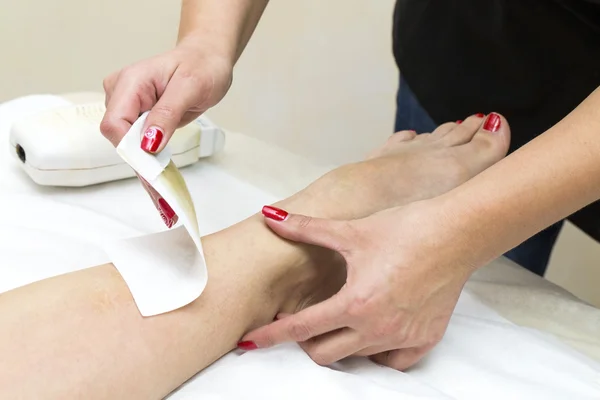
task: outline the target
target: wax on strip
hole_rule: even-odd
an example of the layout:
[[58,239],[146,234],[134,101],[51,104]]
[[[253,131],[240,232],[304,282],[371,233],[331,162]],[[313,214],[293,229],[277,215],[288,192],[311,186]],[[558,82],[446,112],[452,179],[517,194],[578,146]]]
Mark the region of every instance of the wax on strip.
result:
[[104,249],[126,283],[142,316],[150,316],[172,311],[190,303],[199,297],[206,286],[208,274],[194,205],[182,175],[170,158],[169,145],[160,154],[148,154],[140,148],[141,133],[147,114],[146,112],[136,121],[117,147],[118,154],[133,168],[163,219],[168,230],[138,237],[110,241],[104,245]]

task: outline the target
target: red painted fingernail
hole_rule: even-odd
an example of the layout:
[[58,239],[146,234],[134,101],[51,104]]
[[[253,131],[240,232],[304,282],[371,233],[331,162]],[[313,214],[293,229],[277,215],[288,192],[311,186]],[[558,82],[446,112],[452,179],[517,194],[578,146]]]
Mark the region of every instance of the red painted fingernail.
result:
[[501,123],[501,118],[498,114],[494,113],[491,113],[486,119],[483,125],[483,129],[490,132],[496,132],[500,129]]
[[238,348],[244,351],[248,351],[258,349],[258,346],[252,341],[242,341],[237,344],[237,346]]
[[176,223],[178,219],[177,215],[167,202],[162,197],[158,199],[159,211],[164,221],[168,228],[170,228]]
[[159,147],[162,141],[164,135],[161,129],[157,127],[149,127],[145,132],[143,138],[141,142],[141,147],[145,152],[155,153]]
[[474,115],[478,117],[481,118],[482,118],[486,115],[482,113],[478,113]]
[[159,212],[164,222],[169,229],[179,220],[177,215],[167,202],[162,197],[143,177],[136,173],[142,185],[149,195],[152,201],[156,208]]
[[458,120],[457,119],[456,124],[460,124],[464,121],[462,120]]
[[284,221],[288,216],[288,212],[278,208],[270,206],[264,206],[262,209],[262,213],[265,217],[278,221]]

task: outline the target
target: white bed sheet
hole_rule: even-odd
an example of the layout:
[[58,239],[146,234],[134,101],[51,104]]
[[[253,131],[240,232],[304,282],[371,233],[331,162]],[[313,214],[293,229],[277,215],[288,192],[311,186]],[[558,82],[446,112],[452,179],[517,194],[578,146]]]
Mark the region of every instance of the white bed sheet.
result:
[[[600,399],[600,365],[547,333],[510,322],[465,290],[460,299],[445,338],[421,363],[406,374],[378,366],[365,359],[351,359],[327,368],[317,366],[295,345],[291,344],[271,349],[244,353],[232,352],[195,377],[170,396],[174,399],[250,399],[304,399],[308,396],[320,399],[361,399],[365,398],[396,399]],[[51,96],[33,96],[0,105],[0,183],[2,214],[0,228],[0,250],[4,260],[0,265],[0,292],[46,277],[106,262],[106,257],[97,243],[108,237],[123,237],[162,229],[162,223],[138,182],[134,179],[78,189],[43,188],[33,184],[8,155],[8,127],[15,116],[56,104],[58,100]],[[241,152],[250,148],[235,145],[246,140],[240,135],[230,134],[224,154],[182,170],[197,206],[202,233],[209,233],[227,226],[258,211],[263,204],[272,202],[312,179],[311,173],[318,174],[322,169],[304,166],[288,169],[284,176],[279,168],[270,173],[251,174],[250,170],[261,171],[260,165],[270,150],[254,147],[255,153],[241,157]],[[492,272],[473,282],[475,293],[487,284],[515,286],[514,282],[492,279]],[[256,186],[278,188],[266,192]],[[233,210],[225,214],[217,209]]]

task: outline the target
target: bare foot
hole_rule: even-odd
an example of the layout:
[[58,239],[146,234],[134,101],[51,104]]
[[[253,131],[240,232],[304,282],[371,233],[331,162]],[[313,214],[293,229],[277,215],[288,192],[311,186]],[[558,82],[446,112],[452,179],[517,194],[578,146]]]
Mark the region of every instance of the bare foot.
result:
[[[334,218],[352,219],[362,217],[384,209],[438,196],[458,186],[503,158],[508,150],[510,139],[510,129],[507,121],[496,113],[484,118],[475,115],[468,118],[460,124],[448,123],[439,126],[433,133],[417,135],[412,131],[402,131],[392,135],[383,146],[369,154],[365,161],[347,165],[332,171],[310,186],[307,190],[326,191],[334,209],[327,210],[327,217]],[[486,121],[496,118],[500,123],[499,128],[493,133],[490,128],[486,129]],[[352,197],[354,206],[349,208],[345,201]]]
[[[329,193],[327,204],[331,203],[335,209],[321,211],[327,218],[356,219],[389,208],[440,195],[460,185],[503,158],[508,150],[510,138],[510,129],[506,120],[497,114],[486,117],[472,116],[460,124],[450,123],[442,125],[430,134],[417,135],[412,131],[402,131],[395,134],[380,148],[372,152],[365,161],[336,169],[307,188],[307,192]],[[306,272],[310,271],[311,279],[298,286],[298,292],[289,297],[281,312],[292,313],[330,297],[340,289],[346,279],[343,259],[334,256],[321,258],[315,263],[305,263]],[[495,118],[497,130],[490,128],[488,120]],[[353,198],[351,208],[346,202],[348,198]]]

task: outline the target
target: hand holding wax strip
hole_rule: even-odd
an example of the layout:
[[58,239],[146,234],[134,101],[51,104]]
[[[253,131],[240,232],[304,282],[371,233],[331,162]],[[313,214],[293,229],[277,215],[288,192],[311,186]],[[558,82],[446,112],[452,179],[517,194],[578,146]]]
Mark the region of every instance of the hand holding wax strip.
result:
[[[172,161],[168,146],[158,154],[149,154],[140,148],[141,131],[148,113],[145,113],[136,121],[117,147],[118,154],[134,169],[169,229],[165,231],[133,238],[112,241],[105,246],[105,251],[127,284],[137,306],[143,316],[151,316],[171,311],[189,304],[200,296],[207,283],[207,270],[194,205],[182,175]],[[179,222],[183,222],[180,226],[170,229]]]

